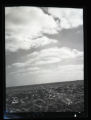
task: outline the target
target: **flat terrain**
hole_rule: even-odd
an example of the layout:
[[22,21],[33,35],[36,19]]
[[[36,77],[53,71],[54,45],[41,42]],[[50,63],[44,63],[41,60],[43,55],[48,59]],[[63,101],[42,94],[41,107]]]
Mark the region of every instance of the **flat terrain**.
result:
[[16,87],[10,87],[6,88],[6,111],[11,113],[12,112],[83,112],[84,110],[84,81],[82,80],[78,80],[76,81],[66,82],[52,83],[48,84],[50,83],[45,84],[35,85],[22,86]]

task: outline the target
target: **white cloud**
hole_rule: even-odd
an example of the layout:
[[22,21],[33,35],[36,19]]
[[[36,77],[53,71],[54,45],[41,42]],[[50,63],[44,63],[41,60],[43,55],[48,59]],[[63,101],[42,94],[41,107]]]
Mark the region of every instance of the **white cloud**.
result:
[[6,49],[7,50],[14,52],[18,50],[19,49],[25,49],[25,50],[29,49],[34,46],[37,47],[39,46],[48,44],[52,42],[55,42],[55,40],[49,39],[45,37],[39,39],[39,38],[33,41],[34,38],[40,36],[42,36],[42,33],[54,34],[57,33],[58,26],[52,16],[50,16],[44,13],[40,8],[36,7],[6,7],[5,10],[5,29]]
[[60,62],[61,61],[60,58],[52,57],[48,57],[39,61],[36,61],[35,64],[38,65],[50,64]]
[[[67,48],[52,48],[48,49],[42,50],[38,52],[34,52],[26,57],[26,61],[22,63],[20,62],[15,63],[10,66],[7,67],[11,68],[6,70],[6,81],[8,86],[10,86],[12,82],[12,85],[22,85],[27,84],[25,85],[32,84],[46,83],[57,82],[79,80],[83,80],[84,78],[84,74],[83,63],[79,64],[70,64],[64,65],[66,64],[61,64],[61,62],[59,61],[66,59],[73,59],[74,57],[74,60],[79,59],[77,58],[82,57],[82,52],[76,50],[72,50]],[[53,63],[60,63],[60,64],[56,66],[56,67],[52,65],[52,67],[45,67],[45,65],[48,65]],[[63,53],[65,54],[63,57],[62,55]],[[66,56],[67,54],[67,58]],[[8,71],[9,70],[9,74]],[[12,80],[13,78],[13,82]],[[62,59],[61,57],[62,56]],[[44,66],[41,66],[42,65]]]
[[[59,48],[57,47],[53,47],[55,48],[50,48],[41,50],[38,54],[37,52],[35,58],[34,56],[35,62],[35,64],[44,64],[53,63],[60,62],[66,59],[70,59],[74,58],[83,57],[83,52],[79,51],[75,49],[73,49],[73,50],[66,47]],[[33,52],[32,55],[33,57]],[[35,55],[35,52],[34,53]]]
[[[6,50],[13,52],[14,52],[20,49],[28,50],[29,49],[32,47],[37,47],[46,45],[52,43],[56,43],[57,41],[53,39],[50,39],[44,36],[44,37],[41,35],[43,35],[43,33],[51,34],[55,34],[58,33],[59,30],[63,28],[69,28],[76,27],[83,24],[83,20],[82,16],[83,18],[82,13],[83,13],[82,9],[63,8],[48,8],[48,12],[52,15],[45,14],[39,7],[6,7],[5,10],[5,34]],[[57,21],[54,20],[54,16],[59,18],[61,22],[60,21],[60,25],[58,25]],[[43,38],[37,38],[39,36],[42,36],[42,37]],[[35,38],[36,36],[36,39]]]
[[25,67],[27,65],[25,63],[21,63],[17,62],[18,63],[13,63],[12,66],[19,67]]
[[44,36],[45,37],[37,38],[36,39],[32,41],[32,46],[35,47],[44,46],[51,43],[57,43],[58,41],[57,40],[48,38]]
[[[21,64],[22,63],[18,63],[18,67],[16,64],[15,67],[19,69],[16,69],[18,70],[12,71],[9,73],[10,75],[14,74],[18,74],[23,73],[21,74],[34,73],[39,72],[40,68],[38,67],[32,66],[34,67],[31,66],[24,68],[24,66],[20,66]],[[13,66],[14,66],[14,65],[13,64]]]
[[58,41],[54,39],[46,38],[48,37],[42,36],[41,38],[31,39],[27,37],[23,37],[19,38],[18,36],[12,36],[14,37],[10,37],[6,39],[6,50],[14,52],[18,50],[18,49],[22,49],[27,50],[33,48],[35,48],[47,45],[53,43],[57,43]]
[[59,18],[61,22],[60,23],[61,30],[63,28],[67,29],[75,27],[79,27],[78,26],[83,24],[83,9],[68,8],[48,8],[48,11],[52,16],[57,17]]
[[17,68],[21,67],[25,68],[23,67],[27,67],[31,66],[29,67],[33,66],[42,65],[47,64],[45,65],[49,64],[61,62],[61,61],[75,59],[73,60],[81,59],[83,56],[83,52],[81,51],[75,50],[77,49],[72,49],[65,47],[60,48],[56,47],[51,48],[45,49],[38,51],[40,52],[36,51],[32,53],[27,55],[26,59],[27,59],[25,62],[21,63],[16,63],[12,64],[12,67],[19,67]]

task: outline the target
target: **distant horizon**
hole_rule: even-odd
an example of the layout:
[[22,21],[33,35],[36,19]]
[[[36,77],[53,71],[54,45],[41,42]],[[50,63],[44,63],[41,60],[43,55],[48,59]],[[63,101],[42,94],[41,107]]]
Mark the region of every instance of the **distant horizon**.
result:
[[30,86],[39,85],[52,84],[59,83],[72,82],[81,81],[85,81],[83,80],[73,80],[69,81],[64,81],[58,82],[60,81],[56,82],[50,82],[52,83],[47,82],[49,83],[44,83],[32,84],[28,85],[30,84],[18,86],[6,86],[6,88],[17,87]]

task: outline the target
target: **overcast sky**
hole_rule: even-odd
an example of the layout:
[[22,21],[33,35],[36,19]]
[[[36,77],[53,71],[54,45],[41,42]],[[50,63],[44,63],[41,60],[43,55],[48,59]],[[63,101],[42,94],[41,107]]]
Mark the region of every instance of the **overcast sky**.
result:
[[83,49],[83,9],[69,8],[63,8],[41,7],[6,7],[5,10],[5,38],[6,60],[6,86],[14,86],[27,85],[45,83],[46,83],[77,80],[83,80],[84,78],[83,67],[83,54],[84,56]]

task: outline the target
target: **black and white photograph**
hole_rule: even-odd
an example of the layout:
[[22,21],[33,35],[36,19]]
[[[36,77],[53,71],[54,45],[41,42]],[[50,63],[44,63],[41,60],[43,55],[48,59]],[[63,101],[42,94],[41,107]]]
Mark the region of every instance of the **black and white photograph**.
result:
[[84,112],[84,40],[83,33],[84,35],[83,26],[83,8],[71,8],[51,7],[47,7],[25,6],[11,6],[9,7],[5,7],[5,63],[5,70],[6,76],[5,80],[6,84],[6,112],[10,113],[33,112],[76,112],[80,113]]

